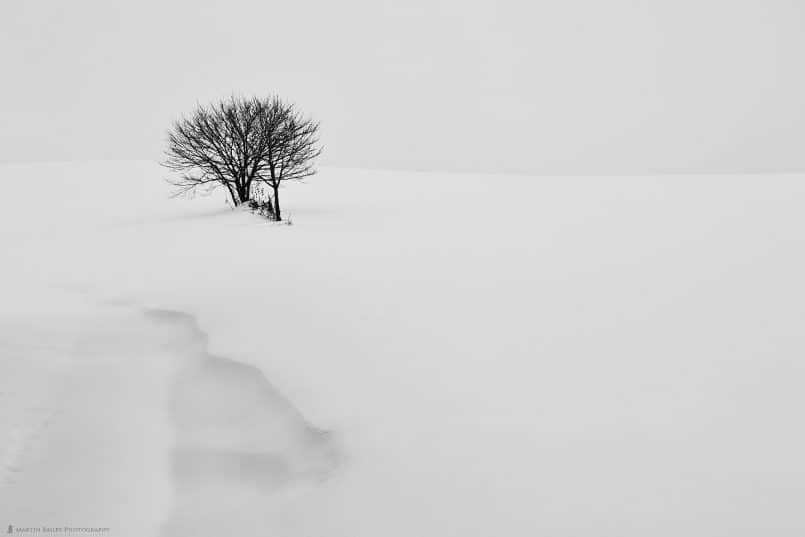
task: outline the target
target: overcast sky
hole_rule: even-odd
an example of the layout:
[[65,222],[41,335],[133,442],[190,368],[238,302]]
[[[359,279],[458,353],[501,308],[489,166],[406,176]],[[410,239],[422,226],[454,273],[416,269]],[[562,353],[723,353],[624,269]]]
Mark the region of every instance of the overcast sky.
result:
[[805,3],[801,0],[390,0],[213,1],[3,0],[0,4],[0,58],[2,62],[0,160],[161,159],[165,131],[175,117],[202,102],[232,94],[280,94],[294,100],[323,124],[324,164],[351,167],[601,174],[695,171],[805,170]]

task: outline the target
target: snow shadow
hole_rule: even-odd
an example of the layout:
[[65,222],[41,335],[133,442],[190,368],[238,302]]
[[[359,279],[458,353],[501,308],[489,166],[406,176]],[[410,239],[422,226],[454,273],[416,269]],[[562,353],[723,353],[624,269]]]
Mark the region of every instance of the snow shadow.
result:
[[270,497],[323,481],[329,477],[338,465],[339,453],[330,434],[309,424],[302,415],[268,380],[258,368],[212,354],[208,351],[208,338],[191,315],[181,312],[162,310],[146,310],[146,316],[167,332],[163,350],[179,358],[180,365],[170,386],[169,399],[169,414],[174,433],[174,443],[171,455],[171,467],[175,499],[174,508],[162,531],[163,536],[201,535],[212,531],[216,524],[252,505],[263,511]]

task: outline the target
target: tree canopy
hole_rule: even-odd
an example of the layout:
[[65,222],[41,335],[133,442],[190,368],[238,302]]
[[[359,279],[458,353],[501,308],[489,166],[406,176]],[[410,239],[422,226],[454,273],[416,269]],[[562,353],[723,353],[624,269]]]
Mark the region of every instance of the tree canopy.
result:
[[176,121],[168,134],[168,144],[164,165],[176,173],[168,180],[179,188],[179,192],[188,192],[198,189],[211,190],[222,186],[226,188],[234,205],[249,202],[257,184],[266,184],[275,219],[281,220],[279,189],[283,182],[303,179],[316,173],[314,161],[321,152],[318,136],[319,124],[302,114],[295,105],[273,96],[266,98],[231,98],[206,106],[200,106],[189,116]]

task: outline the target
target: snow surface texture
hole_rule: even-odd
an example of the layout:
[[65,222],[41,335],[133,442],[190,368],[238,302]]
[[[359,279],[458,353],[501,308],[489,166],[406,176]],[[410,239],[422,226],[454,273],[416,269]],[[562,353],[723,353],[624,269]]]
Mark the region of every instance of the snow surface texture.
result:
[[801,535],[805,530],[805,431],[802,352],[805,348],[802,236],[805,183],[802,176],[573,178],[537,178],[326,170],[307,184],[286,188],[284,202],[294,226],[276,225],[224,206],[221,197],[170,200],[161,169],[149,162],[104,162],[0,167],[3,268],[0,290],[0,524],[110,527],[109,535],[455,536],[702,535]]

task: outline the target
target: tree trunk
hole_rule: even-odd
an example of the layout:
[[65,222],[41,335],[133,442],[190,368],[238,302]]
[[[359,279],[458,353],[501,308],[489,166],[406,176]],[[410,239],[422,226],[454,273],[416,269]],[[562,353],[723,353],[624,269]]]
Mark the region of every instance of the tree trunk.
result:
[[225,184],[225,185],[229,193],[229,194],[234,206],[237,206],[239,202],[235,191],[230,184],[226,183]]
[[245,203],[250,200],[250,194],[249,189],[247,185],[243,185],[238,187],[239,204]]
[[279,185],[272,185],[273,190],[274,212],[274,216],[276,221],[282,221],[281,215],[279,198],[278,189]]

